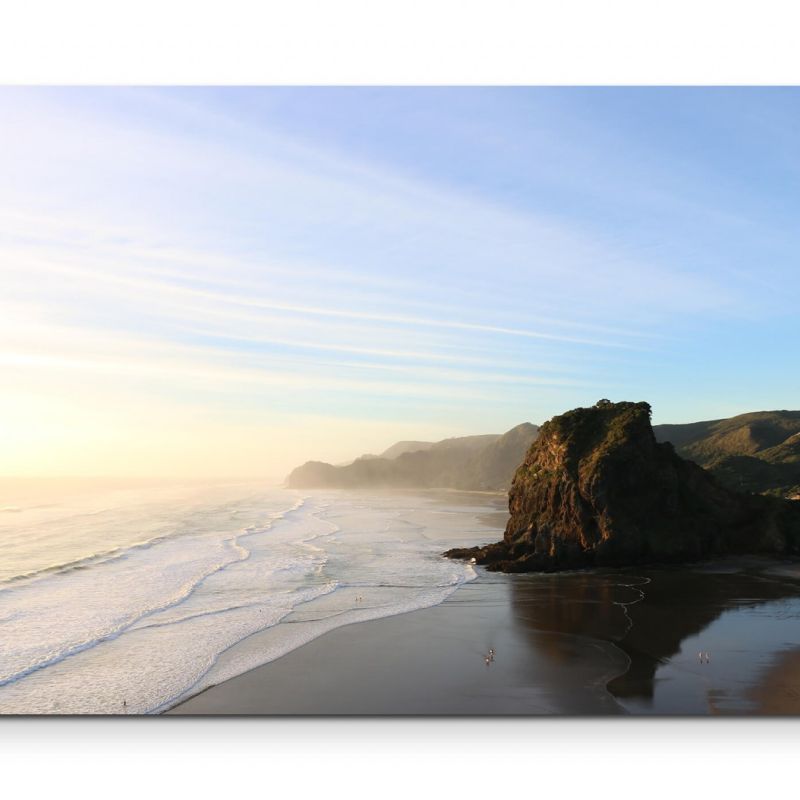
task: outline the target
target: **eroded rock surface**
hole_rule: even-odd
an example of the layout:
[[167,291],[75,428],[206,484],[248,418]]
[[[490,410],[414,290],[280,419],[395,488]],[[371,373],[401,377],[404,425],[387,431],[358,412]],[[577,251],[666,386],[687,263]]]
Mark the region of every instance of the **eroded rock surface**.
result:
[[735,492],[720,485],[708,471],[678,456],[670,443],[657,443],[650,421],[650,406],[646,403],[603,401],[590,408],[578,408],[545,422],[515,475],[509,494],[510,518],[502,542],[483,547],[448,551],[449,557],[472,558],[492,569],[506,571],[548,571],[597,566],[620,566],[645,563],[676,563],[735,553],[797,554],[800,541],[800,502]]

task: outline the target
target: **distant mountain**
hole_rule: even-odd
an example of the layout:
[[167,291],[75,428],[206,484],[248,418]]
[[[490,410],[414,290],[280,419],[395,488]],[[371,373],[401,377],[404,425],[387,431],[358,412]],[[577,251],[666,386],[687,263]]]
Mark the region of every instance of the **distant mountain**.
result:
[[[450,488],[470,490],[503,490],[509,486],[514,473],[539,430],[535,425],[524,423],[505,433],[447,439],[439,442],[417,441],[399,441],[379,455],[365,454],[349,464],[337,466],[321,462],[309,462],[294,470],[286,480],[291,488]],[[733,490],[800,498],[800,411],[778,410],[748,413],[729,418],[683,424],[655,425],[653,429],[657,442],[669,441],[682,458],[692,460],[711,472],[720,484]]]
[[747,413],[726,419],[675,425],[656,425],[653,429],[658,441],[670,441],[680,456],[694,461],[710,471],[720,483],[731,489],[791,497],[800,494],[800,411],[779,410]]
[[391,446],[381,453],[378,457],[388,459],[393,459],[407,452],[415,452],[429,450],[436,443],[425,441],[400,441]]
[[308,462],[292,471],[287,480],[288,488],[446,488],[466,490],[499,491],[508,489],[515,470],[538,433],[538,427],[526,422],[501,435],[495,434],[453,438],[434,443],[426,442],[399,442],[377,457],[363,457],[346,466],[335,466],[322,462]]
[[[362,460],[387,459],[391,460],[407,452],[414,452],[428,450],[435,444],[434,442],[420,441],[400,441],[389,447],[379,455],[371,454],[364,454],[358,457],[355,461]],[[355,462],[347,462],[344,466],[354,463]]]
[[340,463],[334,466],[348,466],[359,460],[389,459],[393,459],[406,452],[413,452],[430,449],[435,443],[424,441],[400,441],[389,447],[379,455],[373,454],[363,454],[355,459],[350,461]]

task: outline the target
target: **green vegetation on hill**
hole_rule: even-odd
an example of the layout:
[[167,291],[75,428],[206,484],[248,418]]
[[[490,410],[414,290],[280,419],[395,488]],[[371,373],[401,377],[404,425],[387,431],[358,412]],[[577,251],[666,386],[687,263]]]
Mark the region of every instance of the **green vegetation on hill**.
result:
[[681,456],[694,461],[710,471],[723,485],[736,490],[792,497],[800,493],[800,411],[778,410],[743,414],[732,418],[679,425],[665,425],[653,426],[657,440],[671,442]]

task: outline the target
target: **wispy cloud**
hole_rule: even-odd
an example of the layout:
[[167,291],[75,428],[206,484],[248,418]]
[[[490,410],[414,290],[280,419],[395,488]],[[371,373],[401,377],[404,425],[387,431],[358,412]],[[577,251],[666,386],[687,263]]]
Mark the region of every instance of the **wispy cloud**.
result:
[[[632,385],[660,387],[659,364],[690,364],[702,321],[749,316],[762,320],[771,297],[788,307],[791,293],[783,266],[759,282],[743,274],[736,248],[729,248],[730,270],[720,266],[721,232],[747,227],[748,209],[697,188],[695,201],[680,194],[693,169],[708,176],[677,148],[649,167],[653,145],[615,129],[615,116],[594,119],[594,139],[570,118],[570,103],[539,105],[553,129],[574,127],[560,139],[547,126],[523,125],[516,113],[483,117],[473,132],[484,152],[494,152],[498,174],[517,163],[525,180],[509,193],[480,165],[446,152],[460,140],[461,118],[441,118],[416,145],[398,136],[404,161],[363,145],[357,136],[335,137],[309,126],[302,136],[293,135],[278,106],[223,102],[202,91],[125,90],[2,90],[0,94],[0,271],[0,363],[20,401],[9,400],[19,420],[38,391],[54,398],[72,396],[75,380],[94,389],[97,416],[111,395],[135,417],[136,403],[154,418],[179,419],[181,408],[204,408],[214,421],[217,441],[257,408],[277,419],[315,419],[420,421],[427,407],[441,435],[465,432],[492,409],[503,426],[543,417],[565,405]],[[440,153],[451,171],[408,169],[416,146]],[[606,199],[622,224],[588,214],[590,195]],[[531,166],[524,159],[537,148],[554,162]],[[89,429],[92,414],[70,408]],[[688,234],[680,249],[664,242]]]

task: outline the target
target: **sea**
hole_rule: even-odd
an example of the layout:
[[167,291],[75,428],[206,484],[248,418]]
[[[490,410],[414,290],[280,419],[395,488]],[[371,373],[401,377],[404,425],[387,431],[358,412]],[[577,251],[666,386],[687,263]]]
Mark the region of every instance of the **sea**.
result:
[[[334,492],[299,492],[252,481],[186,482],[4,479],[0,489],[0,714],[156,714],[210,685],[268,662],[339,626],[437,605],[476,575],[471,565],[442,558],[441,551],[457,544],[477,544],[497,539],[501,525],[487,498],[397,493],[358,496]],[[302,611],[303,626],[291,624]]]
[[[477,493],[293,491],[256,481],[145,481],[0,479],[0,714],[160,714],[190,698],[211,697],[215,686],[273,661],[340,627],[428,608],[447,621],[434,642],[405,653],[400,673],[391,656],[382,674],[373,676],[382,712],[507,713],[760,714],[765,691],[777,713],[800,712],[800,566],[755,559],[672,567],[589,571],[548,575],[502,575],[441,557],[446,548],[498,541],[507,518],[504,496]],[[478,642],[498,648],[498,663],[487,672]],[[382,677],[394,674],[395,684],[388,693]],[[325,683],[325,663],[312,676]],[[316,714],[322,708],[315,699],[305,711]],[[330,706],[336,698],[316,693]],[[369,652],[370,641],[354,637]]]

